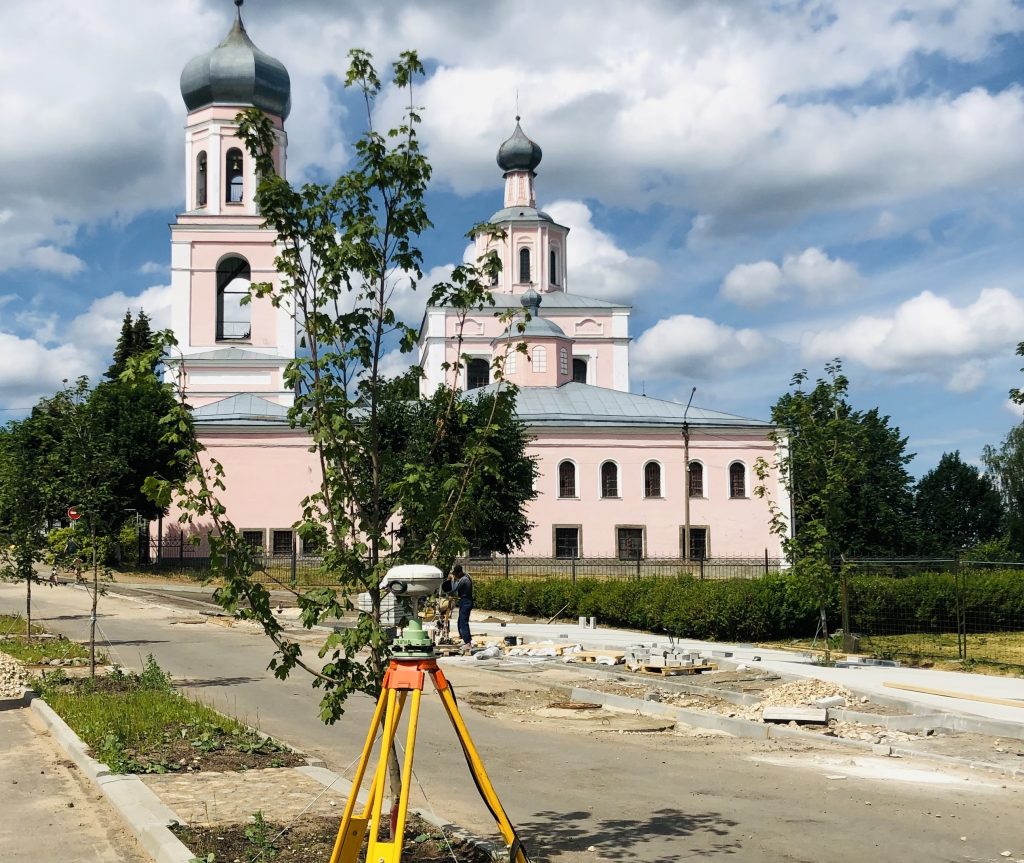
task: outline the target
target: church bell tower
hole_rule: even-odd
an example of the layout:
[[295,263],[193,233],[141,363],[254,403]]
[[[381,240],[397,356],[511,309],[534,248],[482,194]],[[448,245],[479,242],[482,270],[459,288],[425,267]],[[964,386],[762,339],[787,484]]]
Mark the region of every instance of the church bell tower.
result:
[[280,406],[291,405],[294,394],[283,384],[284,367],[295,355],[295,328],[288,307],[275,308],[268,297],[243,302],[253,282],[277,283],[278,275],[274,263],[279,247],[275,231],[265,228],[255,201],[257,179],[253,160],[238,135],[237,115],[246,108],[257,107],[268,116],[275,130],[274,163],[279,174],[285,176],[287,141],[284,124],[290,109],[290,79],[284,65],[255,46],[247,34],[240,11],[244,0],[235,0],[236,16],[229,33],[215,48],[190,60],[181,74],[180,88],[188,112],[185,128],[185,209],[171,226],[172,260],[172,324],[182,355],[182,369],[171,369],[170,374],[182,374],[189,403],[198,409],[226,399],[244,397],[250,407],[256,399]]

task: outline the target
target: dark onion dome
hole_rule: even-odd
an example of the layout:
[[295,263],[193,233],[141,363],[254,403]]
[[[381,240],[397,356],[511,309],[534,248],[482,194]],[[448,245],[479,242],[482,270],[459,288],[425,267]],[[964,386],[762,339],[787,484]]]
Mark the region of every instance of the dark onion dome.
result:
[[542,301],[542,296],[531,287],[522,296],[520,303],[530,317],[529,321],[511,324],[505,334],[512,337],[518,336],[551,337],[567,338],[566,334],[558,325],[547,319],[540,316],[539,308]]
[[181,74],[180,87],[183,99],[189,112],[212,105],[252,105],[269,114],[285,119],[291,108],[289,74],[282,63],[256,47],[247,34],[241,19],[242,0],[234,0],[237,8],[236,19],[228,35],[216,48],[191,60]]
[[497,163],[504,172],[520,170],[534,171],[540,163],[542,158],[541,148],[524,134],[519,123],[521,117],[517,116],[515,129],[512,135],[500,146],[497,156]]

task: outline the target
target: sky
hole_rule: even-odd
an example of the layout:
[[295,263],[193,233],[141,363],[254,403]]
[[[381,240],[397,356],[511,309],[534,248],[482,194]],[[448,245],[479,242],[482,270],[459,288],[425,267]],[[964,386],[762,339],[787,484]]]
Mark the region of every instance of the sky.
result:
[[[831,358],[841,357],[855,408],[879,408],[908,438],[912,474],[922,475],[953,449],[972,462],[1023,417],[1007,393],[1024,382],[1015,348],[1024,338],[1024,3],[1009,0],[804,2],[642,0],[478,3],[437,0],[246,0],[242,13],[251,39],[290,71],[289,180],[330,179],[351,165],[351,140],[361,131],[358,110],[341,85],[350,48],[367,48],[383,69],[404,50],[417,49],[429,72],[414,94],[423,112],[422,141],[435,170],[427,204],[435,227],[422,238],[427,274],[442,273],[465,255],[465,232],[502,205],[502,179],[494,155],[521,112],[523,129],[545,152],[536,181],[539,206],[571,229],[566,252],[570,292],[632,303],[631,385],[634,391],[685,402],[693,386],[701,407],[764,419],[800,368],[817,377]],[[159,326],[169,324],[169,230],[184,200],[182,67],[225,37],[235,11],[231,0],[45,0],[0,8],[0,336],[0,420],[17,417],[68,378],[100,375],[107,366],[125,310],[144,308]],[[415,326],[426,290],[402,300],[401,312]],[[394,116],[401,96],[386,89],[378,106],[383,119]]]

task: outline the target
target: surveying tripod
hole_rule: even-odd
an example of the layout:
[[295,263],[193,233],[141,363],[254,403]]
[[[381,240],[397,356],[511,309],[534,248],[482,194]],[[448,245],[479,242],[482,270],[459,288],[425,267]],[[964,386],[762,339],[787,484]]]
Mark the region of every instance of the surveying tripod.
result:
[[[461,745],[470,773],[508,848],[510,863],[531,863],[492,786],[458,709],[453,690],[437,664],[431,640],[419,621],[414,619],[407,626],[403,638],[397,640],[358,765],[329,863],[355,863],[364,838],[368,836],[365,860],[369,863],[400,863],[406,823],[419,712],[425,681],[429,677],[439,695]],[[396,737],[400,718],[411,693],[411,698],[396,822],[392,840],[383,840],[379,838],[390,751]],[[369,764],[377,732],[382,727],[378,760],[366,802],[359,814],[355,814],[359,792]]]

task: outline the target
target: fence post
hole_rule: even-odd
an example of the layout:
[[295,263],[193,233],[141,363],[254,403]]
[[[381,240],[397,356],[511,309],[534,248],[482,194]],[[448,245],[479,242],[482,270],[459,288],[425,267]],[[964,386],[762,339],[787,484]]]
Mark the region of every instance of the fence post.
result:
[[577,576],[576,565],[577,558],[574,553],[571,560],[571,575],[572,583],[575,584]]
[[157,565],[162,564],[163,560],[163,530],[162,521],[163,515],[158,515],[157,538]]
[[179,552],[178,557],[179,561],[183,560],[184,556],[184,535],[183,531],[179,531]]
[[641,557],[642,553],[640,549],[637,550],[636,565],[636,576],[638,580],[641,578]]
[[699,560],[699,576],[700,580],[705,580],[705,559],[702,555]]
[[510,559],[509,554],[510,553],[506,552],[505,557],[505,562],[504,566],[505,572],[505,577],[506,579],[510,577]]
[[290,574],[290,587],[295,588],[297,581],[297,544],[293,535],[291,547]]
[[841,564],[838,565],[841,595],[841,617],[843,632],[843,647],[844,651],[851,652],[855,650],[854,640],[850,629],[849,600],[847,574],[846,567]]
[[767,546],[764,551],[764,573],[766,577],[769,573],[769,559]]
[[957,620],[958,656],[961,660],[967,660],[967,635],[966,630],[965,591],[966,571],[962,566],[959,552],[955,552],[954,557],[955,612]]

